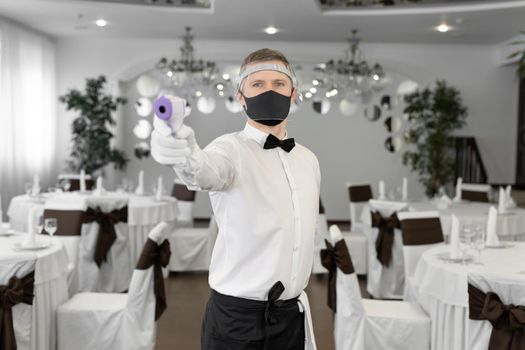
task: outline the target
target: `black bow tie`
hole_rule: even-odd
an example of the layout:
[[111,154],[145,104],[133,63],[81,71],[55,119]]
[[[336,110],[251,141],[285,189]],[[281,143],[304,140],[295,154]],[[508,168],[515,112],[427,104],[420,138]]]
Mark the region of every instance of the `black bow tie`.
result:
[[269,134],[263,147],[265,149],[272,149],[278,147],[280,147],[287,152],[289,152],[295,147],[295,143],[294,138],[284,139],[286,140],[280,140],[272,134]]

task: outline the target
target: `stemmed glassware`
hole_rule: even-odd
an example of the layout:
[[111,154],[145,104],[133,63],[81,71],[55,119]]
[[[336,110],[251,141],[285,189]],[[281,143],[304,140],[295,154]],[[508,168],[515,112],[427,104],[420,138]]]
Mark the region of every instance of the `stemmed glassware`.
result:
[[30,196],[32,191],[32,184],[31,182],[28,182],[24,183],[24,188],[26,195]]
[[476,264],[480,265],[484,265],[483,264],[481,260],[481,253],[485,246],[486,236],[485,228],[485,224],[483,220],[479,220],[474,223],[474,235],[472,241],[472,246],[475,251],[476,249],[477,255]]
[[459,239],[460,243],[460,248],[462,260],[462,264],[466,263],[468,257],[467,252],[471,246],[474,233],[471,222],[467,221],[466,219],[463,223],[462,228]]
[[57,219],[55,218],[46,218],[44,223],[44,227],[45,231],[49,234],[50,240],[52,239],[53,235],[57,230]]

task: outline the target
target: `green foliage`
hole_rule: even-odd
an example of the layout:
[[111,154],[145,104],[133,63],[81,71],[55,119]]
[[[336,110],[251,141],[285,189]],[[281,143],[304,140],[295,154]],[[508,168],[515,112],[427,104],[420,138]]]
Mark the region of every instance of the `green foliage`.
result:
[[83,168],[87,174],[92,174],[112,162],[117,170],[124,170],[129,160],[124,152],[111,147],[110,142],[114,135],[108,130],[107,126],[116,124],[111,114],[116,111],[119,104],[126,104],[126,99],[119,97],[115,99],[110,95],[104,95],[102,91],[106,82],[105,76],[100,76],[95,79],[86,79],[86,85],[84,93],[73,88],[66,94],[59,97],[59,101],[66,104],[66,109],[79,111],[81,115],[72,122],[73,146],[70,154],[70,158],[67,162],[68,166],[73,172],[78,172]]
[[446,81],[437,81],[436,86],[433,90],[426,88],[422,91],[418,91],[405,97],[406,106],[404,113],[408,114],[409,128],[405,135],[405,142],[412,147],[403,154],[403,164],[408,165],[413,171],[417,171],[420,176],[420,181],[424,186],[428,196],[434,196],[440,187],[444,186],[454,180],[454,158],[453,154],[454,140],[451,136],[452,131],[463,126],[467,115],[467,109],[463,106],[459,91],[453,87],[447,86]]
[[[519,57],[518,63],[518,67],[516,71],[517,74],[519,78],[525,78],[525,40],[517,40],[519,41],[514,41],[509,44],[514,45],[518,45],[524,47],[523,49],[515,52],[511,54],[506,58],[508,59],[512,59],[518,57]],[[525,31],[521,31],[521,35],[525,35]]]

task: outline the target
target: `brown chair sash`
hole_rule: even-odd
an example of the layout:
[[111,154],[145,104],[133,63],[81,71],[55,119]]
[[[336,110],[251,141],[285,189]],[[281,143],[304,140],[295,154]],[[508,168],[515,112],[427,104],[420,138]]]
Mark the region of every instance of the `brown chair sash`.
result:
[[21,302],[32,306],[34,294],[34,271],[33,271],[24,276],[26,277],[19,278],[15,276],[11,277],[7,285],[0,285],[0,349],[5,350],[16,350],[17,346],[14,329],[12,310],[12,308]]
[[325,209],[322,203],[321,198],[319,198],[319,214],[325,214]]
[[377,211],[373,211],[375,212],[371,212],[372,220],[372,227],[378,227],[378,233],[375,244],[376,246],[377,258],[383,266],[388,267],[391,261],[392,257],[392,249],[394,241],[394,232],[395,228],[400,228],[400,223],[396,213],[393,213],[389,218],[385,218]]
[[462,190],[461,193],[461,199],[466,200],[478,202],[489,202],[488,195],[489,194],[485,191],[476,191]]
[[366,202],[373,198],[371,187],[370,185],[360,185],[358,186],[350,186],[348,187],[349,197],[350,202]]
[[498,295],[492,292],[485,293],[470,284],[468,285],[469,301],[469,318],[472,320],[487,320],[491,323],[493,327],[489,343],[488,350],[521,350],[525,349],[525,306],[511,304],[507,305],[503,304]]
[[184,185],[175,183],[172,190],[172,197],[174,197],[178,200],[183,201],[195,202],[196,191],[190,190]]
[[140,270],[144,270],[154,265],[154,293],[156,298],[155,315],[155,322],[159,319],[167,307],[166,296],[164,282],[164,278],[162,274],[162,267],[166,267],[169,262],[171,254],[170,246],[168,240],[165,240],[160,246],[154,241],[148,238],[145,244],[136,268]]
[[117,238],[114,225],[120,222],[124,222],[127,223],[128,210],[128,206],[124,206],[123,208],[114,210],[109,213],[104,213],[98,205],[96,209],[88,208],[84,215],[84,223],[89,223],[96,221],[99,225],[99,230],[95,247],[94,260],[99,268],[107,259],[107,255]]
[[351,274],[355,272],[353,265],[347,246],[344,239],[340,239],[334,246],[325,239],[326,249],[322,249],[320,253],[322,265],[329,271],[328,290],[328,305],[333,311],[335,313],[337,308],[336,287],[336,272],[338,267],[344,274]]
[[[57,218],[57,230],[54,235],[63,236],[76,236],[81,234],[81,230],[82,224],[84,220],[84,212],[79,210],[61,210],[46,209],[44,212],[44,219],[51,218]],[[44,228],[43,233],[47,234]]]
[[[79,191],[80,189],[80,179],[69,179],[70,183],[70,186],[69,191]],[[92,179],[86,179],[85,182],[86,186],[86,190],[90,190],[94,187],[95,181]]]
[[444,241],[440,219],[436,216],[431,218],[420,218],[408,219],[400,221],[403,240],[403,245],[407,246],[432,244],[442,242]]

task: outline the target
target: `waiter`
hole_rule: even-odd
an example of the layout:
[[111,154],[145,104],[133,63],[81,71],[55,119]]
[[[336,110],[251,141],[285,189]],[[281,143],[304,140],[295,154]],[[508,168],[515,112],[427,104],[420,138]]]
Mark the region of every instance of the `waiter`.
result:
[[209,283],[212,290],[202,324],[201,348],[207,350],[290,350],[315,349],[307,298],[303,291],[308,282],[311,271],[314,247],[314,234],[319,204],[320,170],[317,158],[310,150],[294,141],[287,133],[287,119],[291,102],[297,98],[297,81],[285,56],[279,50],[261,49],[248,55],[242,64],[237,82],[237,99],[246,111],[247,117],[244,130],[218,137],[202,150],[196,142],[193,130],[184,124],[173,136],[168,126],[156,117],[151,142],[152,156],[159,163],[173,166],[176,173],[189,189],[209,191],[212,206],[219,228],[219,232],[213,251],[209,273]]

